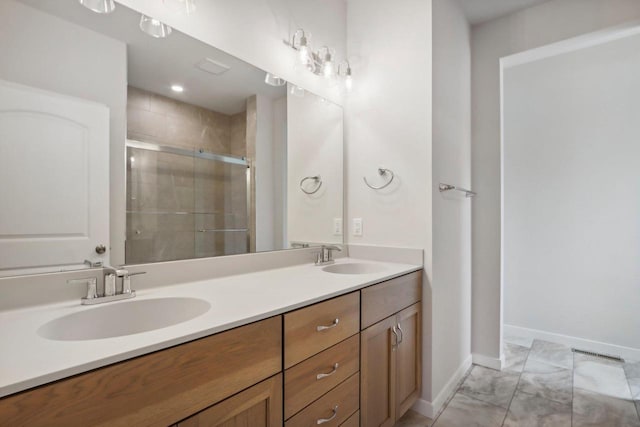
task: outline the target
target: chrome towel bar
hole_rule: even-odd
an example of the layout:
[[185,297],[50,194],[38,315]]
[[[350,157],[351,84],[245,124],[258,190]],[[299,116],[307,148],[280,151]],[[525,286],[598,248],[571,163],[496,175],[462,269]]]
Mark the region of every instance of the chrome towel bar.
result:
[[477,193],[470,190],[459,187],[449,184],[440,183],[439,186],[439,190],[440,192],[444,192],[454,190],[464,192],[466,197],[471,198],[469,197],[473,197],[478,194]]

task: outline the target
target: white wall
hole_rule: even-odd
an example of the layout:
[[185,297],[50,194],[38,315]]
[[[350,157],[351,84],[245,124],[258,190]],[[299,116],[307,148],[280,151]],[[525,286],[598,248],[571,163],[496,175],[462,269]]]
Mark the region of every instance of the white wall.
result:
[[[287,103],[287,235],[290,242],[321,243],[343,244],[343,235],[334,235],[333,222],[335,218],[341,219],[343,215],[343,143],[344,137],[343,108],[309,92],[300,97],[292,95],[288,91]],[[310,176],[321,176],[322,184],[314,194],[305,194],[300,187],[300,180]],[[317,188],[314,180],[307,180],[304,184],[305,190],[312,191]]]
[[637,96],[640,92],[640,35],[636,35],[505,68],[503,80],[504,139],[503,144],[503,283],[505,324],[638,349],[640,355],[640,322],[638,318],[640,271],[640,143],[640,122]]
[[472,352],[496,360],[500,357],[501,324],[500,243],[501,216],[500,183],[500,97],[499,58],[504,56],[640,18],[640,2],[636,0],[554,0],[472,28],[472,185],[479,194],[473,201],[472,220]]
[[345,60],[346,22],[346,0],[215,0],[197,1],[197,11],[189,16],[185,14],[177,14],[158,0],[117,0],[121,3],[133,9],[155,17],[177,29],[191,36],[285,79],[308,89],[335,102],[341,102],[341,91],[337,86],[329,84],[322,78],[296,66],[296,52],[284,44],[285,40],[289,41],[296,29],[302,28],[311,33],[313,46],[317,48],[325,44],[336,49],[336,59]]
[[[446,399],[451,391],[451,379],[457,380],[456,372],[461,373],[470,364],[471,348],[471,200],[459,192],[440,193],[433,191],[433,276],[432,285],[433,337],[432,341],[433,355],[432,390],[435,409]],[[433,0],[433,186],[441,182],[471,188],[471,106],[470,69],[471,53],[469,24],[457,0]]]
[[[125,44],[52,16],[11,0],[0,1],[0,78],[27,85],[100,103],[110,108],[110,159],[104,159],[110,162],[110,224],[112,240],[111,262],[118,265],[124,263],[125,205],[125,160],[124,142],[126,133],[126,97],[127,77]],[[118,241],[113,236],[120,236],[122,240]]]
[[[432,389],[432,369],[439,384],[447,374],[438,370],[447,349],[432,349],[432,324],[439,329],[443,325],[432,318],[432,297],[431,284],[433,263],[432,226],[432,81],[431,77],[432,63],[432,17],[431,0],[401,0],[393,2],[362,0],[349,0],[347,18],[348,51],[354,74],[354,88],[346,101],[347,211],[346,238],[349,243],[424,248],[425,276],[423,290],[423,402],[430,402],[434,393]],[[369,188],[363,183],[363,175],[376,184],[380,178],[376,169],[381,166],[393,170],[396,177],[393,183],[384,190],[376,191]],[[351,218],[363,218],[363,234],[360,238],[351,234]]]

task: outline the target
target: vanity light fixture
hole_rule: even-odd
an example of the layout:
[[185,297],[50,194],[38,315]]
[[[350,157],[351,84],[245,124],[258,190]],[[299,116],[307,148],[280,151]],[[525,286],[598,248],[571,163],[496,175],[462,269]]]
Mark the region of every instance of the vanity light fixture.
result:
[[277,87],[282,86],[286,84],[285,80],[279,77],[268,72],[267,71],[265,78],[265,83],[271,86]]
[[[333,56],[329,47],[323,46],[318,52],[317,56],[321,58],[320,62],[322,69],[322,74],[326,79],[333,78],[334,74],[333,59],[332,61]],[[325,50],[324,55],[319,56],[323,49]]]
[[183,12],[189,15],[195,12],[196,7],[195,0],[163,0],[163,3],[168,7],[173,10],[181,13]]
[[350,62],[346,61],[338,66],[338,76],[342,76],[345,80],[344,79],[345,88],[347,92],[351,92],[353,85],[352,71],[349,63]]
[[115,9],[115,4],[114,0],[79,0],[79,3],[90,10],[97,13],[104,14],[112,13]]
[[184,87],[180,85],[175,84],[171,86],[171,90],[175,92],[180,93],[184,92]]
[[303,29],[299,28],[294,34],[291,42],[291,46],[298,51],[298,60],[303,66],[309,67],[312,63],[312,59],[310,47],[310,41],[311,35],[306,33]]
[[141,17],[140,23],[139,25],[141,30],[147,34],[155,38],[164,38],[170,35],[172,31],[171,27],[156,19],[143,14]]
[[306,66],[307,69],[317,75],[330,79],[337,76],[345,79],[345,89],[350,92],[353,82],[352,72],[347,60],[345,61],[343,70],[339,65],[336,72],[335,57],[335,50],[325,45],[316,51],[313,51],[309,42],[310,34],[306,33],[301,27],[293,35],[291,41],[285,41],[286,44],[298,52],[298,62]]

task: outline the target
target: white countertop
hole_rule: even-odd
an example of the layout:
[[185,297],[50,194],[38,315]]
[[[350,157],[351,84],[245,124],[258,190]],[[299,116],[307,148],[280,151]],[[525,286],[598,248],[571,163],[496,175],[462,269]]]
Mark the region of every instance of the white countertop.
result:
[[[201,298],[211,304],[211,308],[204,314],[191,320],[157,330],[112,338],[78,341],[56,341],[41,337],[36,331],[44,324],[59,317],[85,310],[99,309],[103,305],[83,306],[77,300],[0,312],[0,397],[97,368],[220,332],[279,314],[421,269],[415,265],[342,258],[337,263],[362,262],[376,264],[384,268],[382,272],[366,274],[337,274],[325,272],[319,267],[308,264],[143,290],[138,292],[135,300],[172,297]],[[127,304],[126,300],[108,304]],[[110,328],[107,323],[95,328]]]

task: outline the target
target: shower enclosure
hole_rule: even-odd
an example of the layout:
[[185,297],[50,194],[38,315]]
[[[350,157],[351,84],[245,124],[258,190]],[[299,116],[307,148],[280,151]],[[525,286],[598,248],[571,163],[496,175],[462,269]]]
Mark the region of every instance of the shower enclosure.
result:
[[165,261],[246,253],[250,251],[251,233],[250,219],[251,205],[250,189],[251,175],[250,161],[245,158],[129,140],[127,144],[127,217],[125,257],[126,264]]

